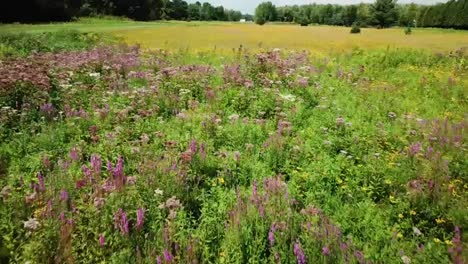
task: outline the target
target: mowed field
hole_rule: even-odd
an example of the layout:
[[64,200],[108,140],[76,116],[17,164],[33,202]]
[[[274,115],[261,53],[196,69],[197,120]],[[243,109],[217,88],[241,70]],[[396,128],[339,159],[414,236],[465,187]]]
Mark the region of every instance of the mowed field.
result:
[[251,23],[203,22],[140,22],[112,20],[84,19],[77,22],[36,25],[27,25],[13,24],[0,26],[0,32],[30,32],[53,31],[67,29],[74,29],[89,32],[108,32],[123,38],[126,42],[142,44],[146,48],[152,48],[174,50],[187,49],[191,51],[204,51],[209,50],[230,51],[241,46],[251,50],[265,50],[277,48],[296,50],[304,50],[331,53],[351,50],[357,48],[368,49],[389,48],[416,48],[439,52],[446,52],[468,47],[468,31],[440,29],[414,29],[412,35],[405,35],[403,28],[380,29],[363,28],[361,34],[349,34],[350,28],[331,26],[312,26],[304,27],[288,24],[269,24],[262,26]]

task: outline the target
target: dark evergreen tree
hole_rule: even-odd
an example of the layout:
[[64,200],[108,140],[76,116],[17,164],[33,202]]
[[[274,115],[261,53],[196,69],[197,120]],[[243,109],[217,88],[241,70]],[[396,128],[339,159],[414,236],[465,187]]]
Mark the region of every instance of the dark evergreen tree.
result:
[[372,23],[377,26],[383,28],[389,27],[395,24],[396,24],[398,16],[396,8],[396,1],[394,0],[376,0],[376,1],[372,6],[371,4]]

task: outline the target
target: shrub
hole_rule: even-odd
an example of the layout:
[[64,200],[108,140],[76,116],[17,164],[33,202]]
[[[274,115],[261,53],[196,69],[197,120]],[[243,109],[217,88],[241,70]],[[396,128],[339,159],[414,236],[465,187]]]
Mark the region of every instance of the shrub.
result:
[[412,34],[412,30],[411,27],[408,26],[405,30],[404,32],[407,36],[408,35]]
[[266,21],[263,17],[256,17],[255,19],[255,23],[259,25],[263,25],[267,22]]
[[361,29],[360,28],[357,24],[353,24],[353,25],[350,32],[352,34],[357,34],[361,33]]

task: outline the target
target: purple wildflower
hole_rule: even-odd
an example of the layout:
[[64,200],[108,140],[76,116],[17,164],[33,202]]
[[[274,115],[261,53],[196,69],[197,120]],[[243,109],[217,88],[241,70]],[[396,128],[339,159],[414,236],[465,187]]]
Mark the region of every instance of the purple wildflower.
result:
[[205,147],[203,143],[201,143],[200,146],[200,155],[202,159],[205,159],[206,157],[206,151]]
[[409,156],[413,157],[420,152],[422,148],[421,143],[417,142],[418,143],[414,143],[409,146],[408,152]]
[[99,246],[102,247],[105,245],[105,238],[103,234],[100,234],[99,237]]
[[347,243],[342,243],[340,244],[340,248],[342,251],[346,251],[348,247]]
[[67,191],[64,189],[63,189],[60,194],[60,200],[62,201],[66,201],[68,200],[68,196],[69,196]]
[[327,256],[331,255],[330,254],[330,250],[328,246],[324,247],[322,249],[322,255]]
[[193,153],[191,154],[195,154],[197,151],[197,143],[195,139],[193,139],[190,144],[190,151]]
[[254,180],[252,188],[252,196],[255,204],[258,205],[258,195],[257,186],[257,182],[258,181]]
[[113,170],[111,161],[108,160],[107,163],[107,169],[108,173],[112,173]]
[[354,255],[360,263],[364,263],[365,262],[365,258],[363,253],[360,251],[356,251],[355,250]]
[[140,230],[143,226],[144,222],[144,218],[145,210],[144,208],[138,208],[137,211],[137,222],[136,226],[137,230]]
[[162,261],[161,256],[157,256],[157,264],[162,264]]
[[166,249],[164,249],[164,258],[166,262],[172,262],[173,258],[173,255]]
[[92,173],[91,169],[90,169],[85,165],[82,166],[82,171],[84,175],[84,178],[87,179],[91,179],[92,177]]
[[118,212],[114,214],[114,226],[120,230],[122,234],[127,235],[129,234],[129,224],[128,220],[127,215],[123,210],[122,208],[119,208]]
[[294,255],[296,256],[297,262],[299,264],[304,264],[306,263],[306,259],[303,251],[300,245],[299,241],[296,241],[294,245]]
[[308,86],[309,84],[309,79],[306,77],[300,77],[299,79],[298,77],[297,84],[298,86],[304,88]]
[[39,172],[37,176],[39,181],[39,191],[45,191],[45,184],[43,175]]
[[91,157],[90,161],[91,163],[91,167],[93,171],[96,175],[99,175],[101,170],[102,162],[100,156],[96,154],[93,154]]
[[275,240],[274,233],[275,229],[275,225],[273,223],[268,234],[268,238],[271,248],[274,244]]
[[70,158],[74,161],[78,161],[79,159],[78,155],[78,151],[76,147],[75,147],[71,149],[69,154]]
[[261,218],[263,218],[265,214],[264,208],[263,205],[260,204],[259,207],[259,213]]

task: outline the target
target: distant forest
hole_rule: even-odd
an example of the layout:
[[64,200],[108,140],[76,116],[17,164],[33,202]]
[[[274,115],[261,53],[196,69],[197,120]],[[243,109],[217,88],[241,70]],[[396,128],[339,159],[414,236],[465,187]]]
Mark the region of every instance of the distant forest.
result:
[[350,26],[354,24],[364,27],[368,26],[385,27],[395,26],[416,27],[434,27],[464,29],[468,29],[468,0],[451,0],[447,2],[430,6],[426,5],[408,4],[399,4],[394,0],[377,0],[372,4],[345,5],[319,4],[297,5],[276,7],[270,2],[261,3],[257,8],[255,14],[256,22],[260,24],[273,21],[288,22],[294,22],[301,25],[318,24],[346,26]]
[[[263,23],[275,21],[282,22],[291,22],[303,25],[318,24],[349,26],[356,24],[363,27],[369,26],[384,27],[393,26],[432,27],[468,29],[468,0],[451,0],[447,2],[430,6],[413,4],[399,4],[394,0],[376,0],[375,4],[362,4],[352,5],[312,4],[275,7],[271,2],[262,3],[257,8],[255,16],[256,20]],[[238,21],[243,18],[253,21],[253,16],[219,6],[198,2],[190,4],[182,0],[13,0],[3,4],[0,10],[0,22],[33,22],[66,21],[82,16],[110,15],[115,16],[124,16],[136,20],[147,21],[151,20],[216,21]]]
[[213,6],[208,2],[203,3],[199,2],[189,4],[185,1],[181,0],[14,0],[7,3],[2,3],[0,10],[0,21],[9,23],[14,22],[37,22],[60,21],[68,21],[75,17],[86,16],[106,15],[117,16],[124,16],[136,20],[144,21],[155,20],[181,20],[188,21],[192,20],[215,21],[238,21],[245,17],[238,11],[226,9],[222,6]]

